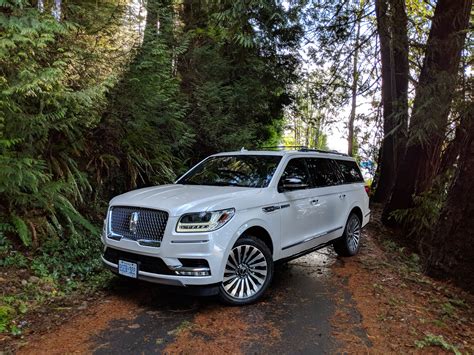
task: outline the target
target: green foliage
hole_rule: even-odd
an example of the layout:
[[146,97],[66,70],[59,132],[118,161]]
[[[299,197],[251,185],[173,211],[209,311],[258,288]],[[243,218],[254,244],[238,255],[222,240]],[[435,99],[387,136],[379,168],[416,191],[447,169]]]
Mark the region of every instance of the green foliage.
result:
[[38,251],[30,266],[35,275],[39,277],[49,277],[55,280],[68,279],[85,280],[99,271],[102,267],[100,256],[101,247],[99,239],[91,235],[87,238],[76,234],[64,241],[54,240],[45,241]]
[[283,127],[283,107],[291,101],[286,93],[294,79],[298,42],[301,32],[298,22],[298,7],[293,4],[287,9],[276,1],[254,1],[246,2],[224,1],[208,6],[185,5],[185,15],[183,19],[190,41],[190,47],[184,54],[178,66],[178,70],[185,84],[183,88],[188,100],[190,110],[186,120],[196,133],[194,146],[194,151],[199,153],[191,160],[196,161],[209,154],[221,151],[255,147],[267,144],[278,144]]
[[15,315],[15,309],[12,307],[8,305],[0,305],[0,333],[2,333],[10,329],[11,327],[11,321]]
[[74,232],[78,226],[92,233],[98,232],[87,220],[80,215],[74,205],[82,200],[82,194],[90,187],[83,173],[79,171],[76,160],[83,150],[81,135],[97,120],[96,107],[104,98],[104,89],[102,85],[78,87],[70,78],[70,68],[76,65],[73,54],[75,44],[68,38],[79,29],[70,23],[57,21],[50,15],[40,13],[26,2],[8,3],[9,11],[0,12],[0,23],[4,34],[0,40],[0,89],[2,93],[0,104],[0,199],[2,203],[1,224],[10,224],[24,245],[29,246],[38,242],[37,238],[50,232],[58,236]]
[[422,349],[428,346],[437,346],[447,351],[450,351],[457,355],[461,355],[461,353],[456,346],[446,341],[443,336],[439,335],[429,334],[427,334],[424,339],[415,341],[415,344],[417,348]]
[[[147,5],[148,20],[144,35],[143,44],[137,50],[135,55],[122,79],[109,95],[109,102],[101,122],[95,134],[100,133],[100,139],[96,139],[97,145],[94,149],[102,152],[92,162],[102,178],[110,178],[99,182],[117,190],[125,190],[151,184],[169,183],[176,178],[175,171],[182,169],[182,161],[192,141],[193,133],[185,123],[184,119],[188,109],[186,99],[180,92],[180,82],[174,71],[174,55],[186,50],[186,42],[176,47],[172,26],[175,20],[175,15],[170,2],[162,1],[149,1]],[[112,158],[104,165],[104,154]],[[160,21],[160,32],[156,28],[155,21]]]
[[413,201],[415,206],[411,208],[402,210],[397,210],[391,213],[396,221],[404,225],[408,232],[408,236],[418,236],[427,235],[435,225],[447,196],[449,182],[452,176],[452,172],[448,172],[443,176],[439,176],[431,189],[419,195],[414,197]]
[[20,218],[12,214],[11,219],[12,223],[16,230],[16,231],[22,242],[25,246],[29,246],[31,243],[31,236],[27,226],[25,222]]

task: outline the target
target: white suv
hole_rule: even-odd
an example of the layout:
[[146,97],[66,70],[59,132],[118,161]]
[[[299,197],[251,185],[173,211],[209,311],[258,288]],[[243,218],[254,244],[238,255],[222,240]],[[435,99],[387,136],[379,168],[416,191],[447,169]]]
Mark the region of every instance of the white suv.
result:
[[195,166],[173,184],[140,189],[123,194],[111,200],[104,226],[102,241],[104,245],[103,262],[114,272],[126,276],[164,284],[192,287],[197,286],[207,294],[218,294],[226,303],[243,305],[253,302],[263,294],[272,280],[275,262],[289,260],[331,244],[339,255],[352,256],[358,252],[362,227],[370,220],[369,200],[361,173],[354,159],[339,153],[302,149],[287,151],[240,151],[212,155]]

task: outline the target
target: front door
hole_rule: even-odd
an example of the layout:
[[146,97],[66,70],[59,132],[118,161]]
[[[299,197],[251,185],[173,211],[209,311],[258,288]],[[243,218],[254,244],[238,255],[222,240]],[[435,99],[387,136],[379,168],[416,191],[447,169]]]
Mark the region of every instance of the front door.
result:
[[[281,256],[285,257],[293,255],[317,245],[317,235],[323,230],[320,230],[323,222],[327,216],[328,206],[324,196],[319,196],[318,189],[315,189],[304,158],[293,158],[288,162],[279,182],[279,188],[281,223]],[[283,186],[284,181],[289,178],[298,178],[306,187],[294,190],[285,190]]]

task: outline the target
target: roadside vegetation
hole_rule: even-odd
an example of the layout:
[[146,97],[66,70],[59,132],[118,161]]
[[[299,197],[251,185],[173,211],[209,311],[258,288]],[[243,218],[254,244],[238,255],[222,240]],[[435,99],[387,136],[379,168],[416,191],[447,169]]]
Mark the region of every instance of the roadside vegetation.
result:
[[[0,307],[0,334],[19,337],[27,327],[26,315],[61,299],[77,295],[91,295],[98,288],[107,284],[108,274],[103,272],[100,263],[102,221],[110,198],[130,189],[171,182],[204,156],[221,151],[285,144],[328,150],[330,137],[340,136],[347,141],[347,153],[368,166],[372,201],[381,205],[384,228],[383,246],[409,250],[405,264],[421,276],[427,274],[451,280],[466,290],[474,290],[474,251],[471,247],[474,227],[474,162],[472,0],[455,0],[297,1],[251,0],[247,1],[107,0],[92,1],[0,0]],[[447,338],[435,333],[418,334],[417,347],[423,349],[435,344],[450,352],[456,350]],[[455,297],[438,305],[448,317],[462,307]]]

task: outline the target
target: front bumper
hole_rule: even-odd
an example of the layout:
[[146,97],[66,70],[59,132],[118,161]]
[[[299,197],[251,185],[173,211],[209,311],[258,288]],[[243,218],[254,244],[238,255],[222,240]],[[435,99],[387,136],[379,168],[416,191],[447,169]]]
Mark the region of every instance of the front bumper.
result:
[[214,283],[214,278],[211,272],[208,261],[204,258],[162,258],[157,255],[146,255],[142,253],[133,252],[129,250],[106,246],[102,256],[102,260],[105,266],[117,274],[119,260],[124,260],[138,264],[138,278],[144,280],[156,283],[177,286],[200,285],[205,285]]
[[[138,273],[138,279],[151,282],[156,283],[174,286],[179,286],[184,287],[185,285],[180,280],[163,277],[166,275],[155,274],[139,270]],[[113,272],[118,274],[118,265],[111,262],[107,260],[102,255],[102,260],[105,266]]]
[[[140,271],[138,273],[138,279],[141,280],[158,284],[168,286],[176,287],[176,289],[179,289],[180,293],[197,296],[210,296],[217,295],[219,291],[219,284],[193,285],[184,285],[181,280],[167,278],[157,274]],[[118,275],[118,268],[117,264],[112,263],[108,261],[102,257],[102,259],[104,266],[114,273]]]

